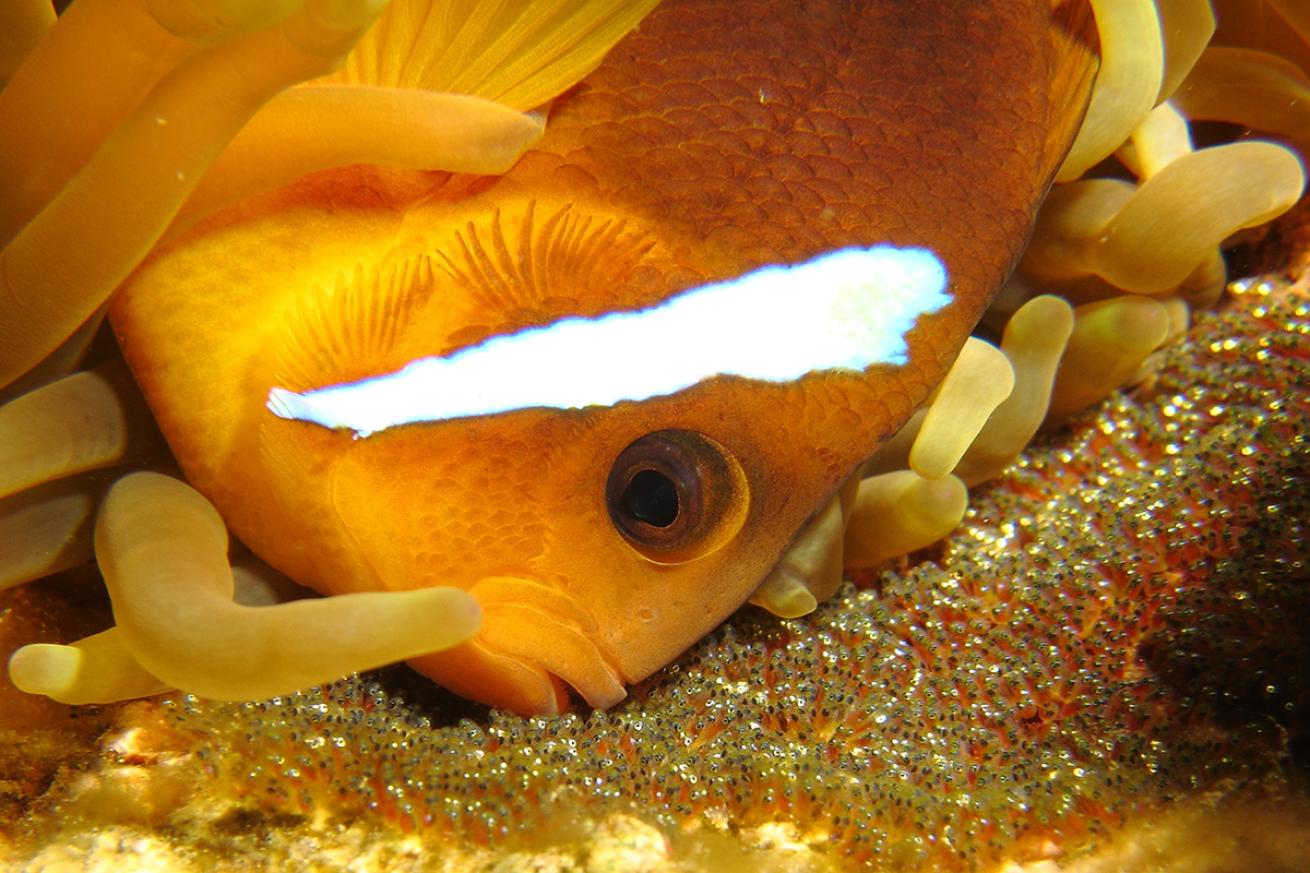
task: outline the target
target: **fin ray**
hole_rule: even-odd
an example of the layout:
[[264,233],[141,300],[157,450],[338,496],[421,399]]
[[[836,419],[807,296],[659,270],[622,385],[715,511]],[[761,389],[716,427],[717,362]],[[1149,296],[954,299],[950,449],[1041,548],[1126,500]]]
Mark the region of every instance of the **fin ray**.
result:
[[[538,222],[535,203],[529,203],[520,221],[502,215],[498,208],[491,211],[487,221],[469,222],[447,245],[435,253],[434,268],[462,286],[467,294],[498,321],[517,327],[544,323],[571,312],[579,301],[573,297],[556,297],[561,289],[572,289],[575,294],[615,286],[639,264],[655,244],[644,233],[631,231],[626,221],[579,214],[571,203],[560,207]],[[605,307],[583,306],[601,312]]]
[[608,51],[655,7],[659,0],[533,0],[527,3],[488,3],[483,0],[456,0],[439,12],[435,3],[392,2],[339,71],[319,81],[460,93],[483,97],[522,111],[542,105],[575,84],[598,65]]
[[322,287],[300,299],[287,316],[287,329],[276,352],[275,384],[297,390],[356,380],[376,374],[400,340],[415,310],[427,300],[434,288],[433,271],[427,255],[379,266],[356,265],[349,273],[341,272],[330,288]]

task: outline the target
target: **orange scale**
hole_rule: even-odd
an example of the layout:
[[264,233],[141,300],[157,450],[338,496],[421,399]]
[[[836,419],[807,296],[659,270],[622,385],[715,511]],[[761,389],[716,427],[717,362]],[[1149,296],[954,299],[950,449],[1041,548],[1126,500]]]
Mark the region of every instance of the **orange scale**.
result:
[[[691,83],[700,88],[712,89],[712,82],[729,81],[719,77],[721,66],[711,63],[704,58],[671,52],[661,65],[664,75],[675,80]],[[719,100],[719,95],[715,93],[715,98]]]
[[[670,105],[695,107],[713,104],[717,101],[713,91],[696,81],[676,80],[666,82],[661,89],[661,100]],[[676,76],[679,65],[675,63],[666,70],[664,76],[666,80],[671,76]]]
[[737,102],[750,100],[754,97],[743,83],[734,78],[721,75],[719,70],[715,70],[712,74],[708,75],[700,80],[700,84],[712,93],[715,98],[711,105],[731,105]]

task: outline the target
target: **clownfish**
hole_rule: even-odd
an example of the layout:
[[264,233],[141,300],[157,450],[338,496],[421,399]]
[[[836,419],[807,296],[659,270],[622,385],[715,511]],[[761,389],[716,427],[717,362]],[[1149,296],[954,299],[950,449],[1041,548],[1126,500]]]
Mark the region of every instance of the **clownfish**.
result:
[[416,669],[465,697],[528,714],[565,708],[571,688],[592,706],[610,707],[750,599],[801,531],[938,384],[1021,251],[1035,211],[1074,134],[1085,103],[1093,56],[1074,37],[1080,4],[923,2],[853,4],[668,0],[625,37],[590,76],[551,105],[546,136],[503,177],[424,173],[360,166],[325,172],[219,213],[151,259],[115,296],[110,316],[126,358],[184,472],[250,549],[290,577],[327,595],[448,585],[468,591],[482,608],[482,627],[469,642],[410,661]]

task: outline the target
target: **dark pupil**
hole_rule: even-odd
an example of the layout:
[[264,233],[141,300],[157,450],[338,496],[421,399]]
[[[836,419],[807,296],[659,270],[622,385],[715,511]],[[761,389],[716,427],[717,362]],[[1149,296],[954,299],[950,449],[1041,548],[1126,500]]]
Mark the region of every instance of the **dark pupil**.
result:
[[622,505],[628,514],[638,520],[655,527],[667,527],[676,520],[679,508],[677,490],[670,478],[658,471],[649,469],[638,472],[629,482],[622,496]]

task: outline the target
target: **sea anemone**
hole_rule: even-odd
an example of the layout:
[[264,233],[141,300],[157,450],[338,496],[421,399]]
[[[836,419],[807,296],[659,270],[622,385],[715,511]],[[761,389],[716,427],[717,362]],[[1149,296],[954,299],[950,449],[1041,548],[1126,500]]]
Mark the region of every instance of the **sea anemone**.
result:
[[[1257,113],[1250,107],[1270,105],[1270,94],[1305,98],[1305,80],[1284,62],[1251,49],[1201,49],[1209,37],[1203,4],[1164,4],[1161,16],[1185,14],[1186,27],[1116,21],[1109,4],[1093,4],[1101,30],[1103,66],[1101,85],[1116,81],[1133,94],[1120,98],[1129,110],[1103,111],[1105,86],[1093,100],[1088,131],[1099,130],[1103,117],[1118,118],[1116,132],[1087,134],[1087,140],[1100,143],[1084,151],[1081,138],[1061,177],[1067,181],[1082,175],[1128,138],[1132,143],[1117,152],[1136,179],[1072,181],[1057,189],[1038,221],[1034,244],[1025,257],[1018,281],[1003,293],[988,320],[1005,333],[999,344],[1003,357],[982,340],[971,342],[931,403],[871,461],[866,471],[878,475],[860,484],[858,498],[838,507],[836,523],[817,516],[814,530],[824,525],[850,526],[846,541],[850,565],[864,565],[911,551],[941,537],[964,513],[963,492],[948,479],[952,474],[971,486],[993,478],[1011,465],[1045,418],[1052,427],[1076,418],[1079,412],[1126,384],[1159,378],[1160,350],[1184,332],[1192,311],[1214,304],[1226,281],[1219,245],[1235,231],[1261,223],[1285,209],[1299,196],[1304,182],[1299,162],[1288,148],[1270,143],[1245,141],[1193,151],[1181,110],[1195,117],[1258,123],[1264,129],[1296,139],[1305,135],[1304,119],[1292,113]],[[19,205],[11,217],[17,230],[5,251],[6,297],[14,306],[6,309],[3,324],[15,331],[0,336],[6,355],[12,347],[15,361],[5,372],[16,379],[94,312],[158,239],[194,219],[181,205],[202,170],[200,166],[183,169],[185,190],[159,180],[172,196],[157,201],[114,231],[132,239],[129,245],[73,268],[86,273],[65,274],[63,260],[49,253],[67,250],[67,241],[89,239],[75,222],[94,221],[96,212],[74,207],[101,198],[122,198],[121,181],[132,176],[106,152],[103,175],[54,175],[44,195],[32,195],[40,212]],[[79,374],[43,390],[39,400],[35,394],[14,401],[0,413],[7,418],[6,444],[16,460],[4,464],[5,471],[16,470],[9,494],[70,474],[138,459],[159,447],[128,440],[131,417],[140,415],[122,372],[109,367],[95,373]],[[17,556],[14,584],[72,564],[88,555],[89,537],[54,563],[33,562],[31,554],[60,550],[70,527],[84,529],[94,500],[104,484],[89,479],[81,488],[45,485],[9,500],[0,517],[25,542],[37,537],[34,507],[50,520],[56,507],[65,506],[72,516],[36,547]],[[217,41],[199,48],[170,42],[157,53],[163,58],[195,52],[195,63],[181,64],[176,75],[204,69],[206,59],[222,50],[234,52],[268,44],[270,30],[256,30],[258,36],[230,36],[237,30],[268,26],[272,20],[262,17],[235,27],[224,21],[205,20],[199,29]],[[40,690],[77,687],[76,695],[104,679],[104,673],[85,672],[80,655],[73,666],[61,666],[59,659],[69,657],[63,646],[29,649],[30,676],[54,670],[33,684]],[[899,603],[879,605],[874,595],[847,593],[835,611],[821,613],[813,629],[820,637],[855,619],[840,610],[855,609],[859,615],[887,612],[888,626],[915,621],[915,613]],[[861,512],[880,519],[907,493],[916,495],[909,501],[928,521],[911,523],[883,536],[869,536],[870,523],[859,523]],[[47,298],[25,293],[25,288],[95,289],[84,299],[40,308],[27,326],[25,301]],[[836,588],[841,576],[807,566],[793,576],[804,581],[812,601],[825,598]],[[807,710],[779,714],[778,707],[796,695],[789,677],[782,691],[771,687],[765,694],[776,710],[770,715],[787,734],[786,721],[815,717]],[[799,593],[793,584],[774,591],[765,588],[758,597],[776,611],[803,612],[813,604],[793,605]],[[208,518],[210,547],[200,552],[220,559],[213,572],[222,574],[225,532],[206,506],[197,504],[197,513]],[[60,457],[52,463],[46,453],[31,462],[33,442],[40,440],[50,447],[49,433],[74,433],[71,447],[50,446]],[[277,753],[259,750],[285,741],[283,735],[271,729],[266,735],[255,729],[255,759],[274,761]],[[860,817],[835,823],[858,857],[869,858],[858,835]],[[950,647],[949,640],[924,641],[914,632],[906,633],[905,645],[921,657],[931,657],[935,647]],[[235,178],[230,187],[217,186],[213,205],[267,182],[246,182]],[[539,123],[515,113],[511,122],[521,134],[520,144],[506,151],[511,155],[529,145],[534,134],[524,126]],[[499,721],[495,730],[509,730],[502,742],[540,750],[544,741],[513,732]],[[96,656],[123,651],[121,645],[98,648],[105,636],[94,634],[76,645]],[[763,645],[762,662],[768,665],[776,652],[793,650],[783,636]],[[346,711],[367,711],[356,690],[328,690],[347,701]],[[62,409],[74,411],[81,419],[37,427],[39,420]],[[380,791],[394,795],[413,791],[402,777],[387,777]],[[674,797],[669,807],[676,814],[706,814],[703,808]],[[132,514],[104,513],[99,523],[107,529],[130,523]],[[1283,313],[1264,326],[1271,328],[1301,330],[1298,320]],[[995,392],[989,399],[978,401],[979,390],[1005,383],[1008,372],[1016,390]],[[615,732],[611,740],[619,746],[641,739],[624,720],[624,729]],[[1073,690],[1088,677],[1064,676],[1065,703],[1082,693]],[[123,88],[135,97],[148,82],[153,67]],[[320,704],[311,695],[309,703],[287,702],[295,717],[286,723],[296,725],[300,706],[312,711]],[[923,717],[927,728],[947,724],[938,711],[928,706]],[[1186,46],[1160,42],[1160,33],[1191,35]],[[876,801],[863,796],[853,802],[863,814],[876,814]],[[792,815],[805,802],[789,798],[786,812],[795,821],[811,822],[805,815]],[[296,783],[280,781],[286,773],[273,777],[273,788],[294,795]],[[84,107],[67,107],[58,114],[63,118],[94,114]],[[95,195],[74,193],[78,184],[108,186]],[[194,18],[175,26],[189,37],[198,36]],[[1055,290],[1079,305],[1075,306],[1030,289]],[[1155,48],[1138,49],[1143,32],[1149,35],[1154,27]],[[578,723],[544,723],[543,730],[572,730]],[[85,699],[105,699],[122,694],[116,686],[108,696],[101,688]],[[94,0],[80,0],[69,18],[85,3],[88,19],[97,8]],[[1179,214],[1192,220],[1162,228],[1161,222]],[[821,749],[808,734],[787,740]],[[778,812],[758,797],[748,803],[771,814]],[[1119,420],[1107,426],[1113,433],[1135,427]],[[11,131],[4,102],[0,101],[1,127]],[[152,686],[132,686],[132,694],[155,692],[159,684]],[[215,147],[193,150],[187,146],[187,156],[217,152]],[[28,277],[47,284],[19,285],[14,277]],[[271,183],[299,174],[303,168],[286,170]],[[288,82],[279,78],[279,84],[264,84],[261,96]],[[25,384],[44,382],[63,364]],[[287,21],[315,20],[298,10]],[[966,829],[968,838],[979,838],[987,829]],[[1178,88],[1175,105],[1159,102]],[[1186,77],[1186,70],[1199,55],[1194,78]],[[180,503],[195,500],[194,495],[178,490]],[[102,133],[91,135],[89,149],[106,137]],[[231,135],[239,124],[229,118],[224,129]],[[1117,68],[1123,58],[1136,64],[1126,71]],[[640,719],[642,702],[637,701],[630,716]],[[89,419],[106,425],[87,429],[81,422]],[[102,166],[99,151],[86,170]],[[62,293],[42,291],[52,301],[61,301]],[[491,817],[493,833],[507,819]],[[332,58],[339,56],[343,46],[332,41]],[[88,159],[86,154],[71,161],[74,170]],[[674,673],[696,670],[694,659]],[[746,711],[745,703],[733,703],[724,709]],[[1213,336],[1207,342],[1223,347],[1225,339]],[[1031,718],[1019,709],[1014,710],[1027,726]],[[254,107],[248,103],[238,111],[248,117]],[[204,714],[198,717],[207,729],[214,725]],[[154,557],[147,555],[143,563],[148,573]],[[1050,719],[1038,706],[1038,723]],[[923,801],[908,797],[903,802],[911,807]],[[696,788],[683,786],[690,797],[698,797]],[[130,674],[135,664],[130,658],[123,669]],[[11,87],[16,88],[24,73],[19,71]],[[87,250],[109,251],[87,242]],[[822,576],[824,583],[812,588],[811,581]],[[196,715],[189,715],[182,724],[193,725]],[[827,553],[818,548],[816,563]],[[806,769],[796,779],[811,778]],[[427,740],[412,740],[426,749]],[[843,616],[832,626],[831,615]],[[709,780],[720,791],[728,788]],[[320,802],[310,791],[311,804]],[[36,59],[46,43],[32,54]],[[940,694],[934,706],[944,705]],[[133,681],[147,681],[138,673]],[[451,167],[468,172],[469,166]],[[188,559],[198,551],[186,550]],[[70,672],[83,677],[73,681]]]

